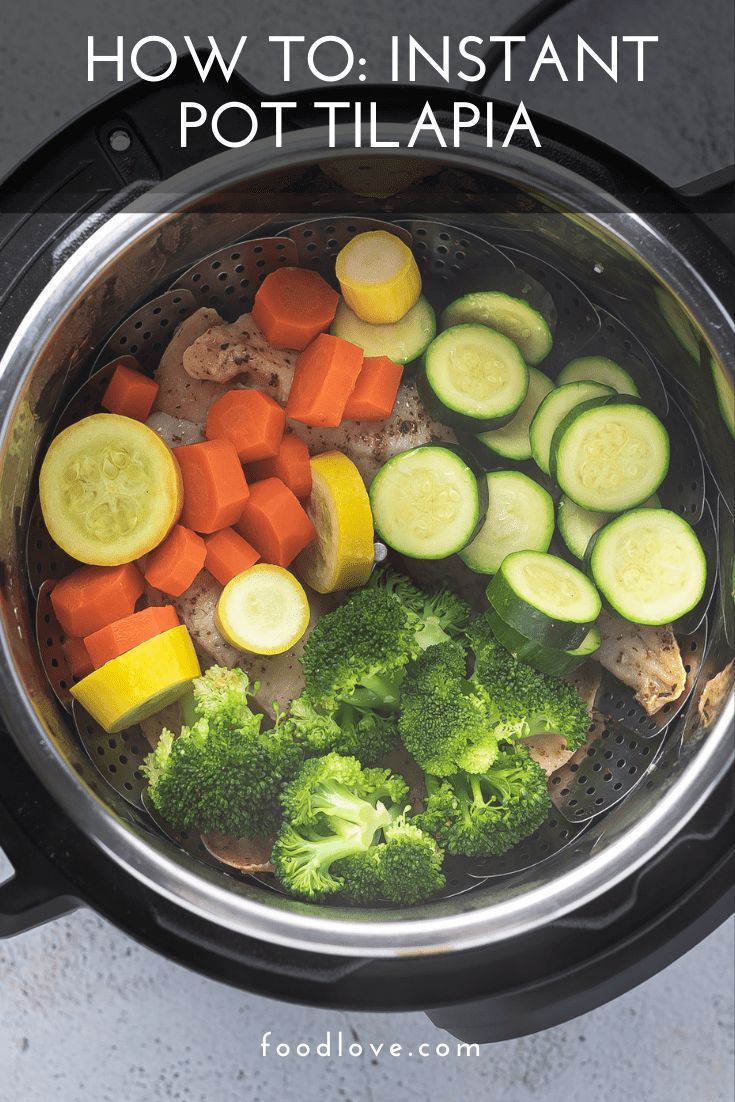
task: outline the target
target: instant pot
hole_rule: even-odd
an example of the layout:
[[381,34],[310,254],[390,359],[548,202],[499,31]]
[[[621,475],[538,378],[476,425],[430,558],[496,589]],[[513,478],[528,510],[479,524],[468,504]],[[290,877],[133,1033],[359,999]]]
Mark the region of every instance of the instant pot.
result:
[[[425,139],[405,145],[424,99],[449,109],[446,92],[413,88],[393,107],[389,133],[403,143],[386,162],[353,147],[353,132],[339,132],[334,150],[305,107],[289,111],[282,149],[265,137],[243,150],[219,154],[202,127],[187,150],[174,148],[170,137],[181,99],[259,101],[247,85],[200,84],[181,64],[166,86],[131,87],[82,117],[40,149],[6,181],[0,217],[0,684],[4,728],[0,734],[0,842],[16,872],[0,889],[0,936],[10,936],[87,904],[136,938],[183,964],[250,991],[316,1005],[364,1009],[426,1009],[434,1022],[467,1041],[492,1041],[534,1032],[590,1010],[646,979],[697,943],[731,913],[733,901],[733,692],[711,692],[711,681],[733,658],[733,466],[733,256],[715,231],[719,203],[700,186],[698,204],[675,194],[627,159],[554,121],[537,120],[543,148],[488,147],[470,134],[458,151]],[[37,535],[37,463],[67,401],[113,349],[154,361],[179,319],[197,306],[211,303],[232,316],[247,306],[260,275],[285,247],[302,263],[326,269],[340,243],[367,219],[378,219],[411,234],[427,280],[447,280],[490,253],[532,272],[554,295],[569,345],[633,358],[672,428],[671,505],[697,527],[707,551],[710,583],[705,600],[679,634],[689,674],[685,700],[652,718],[642,713],[623,686],[604,678],[597,701],[598,738],[558,776],[551,824],[507,864],[456,872],[443,899],[404,910],[305,905],[212,860],[189,839],[170,836],[143,803],[134,747],[85,740],[48,676],[54,650],[39,612],[41,573],[60,569]],[[500,139],[513,111],[496,103],[496,127]],[[343,90],[345,99],[381,97],[362,88]]]

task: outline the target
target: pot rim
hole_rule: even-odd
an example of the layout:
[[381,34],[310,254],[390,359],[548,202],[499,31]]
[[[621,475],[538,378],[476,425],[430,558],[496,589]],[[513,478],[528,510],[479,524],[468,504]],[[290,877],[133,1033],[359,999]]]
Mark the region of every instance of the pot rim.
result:
[[[300,950],[343,956],[395,957],[452,952],[499,942],[557,920],[613,887],[660,851],[696,812],[724,774],[732,758],[727,736],[735,718],[735,693],[731,695],[718,720],[680,776],[649,812],[600,852],[591,854],[583,865],[513,899],[481,906],[450,916],[410,918],[411,912],[354,911],[365,920],[336,918],[289,900],[289,911],[272,896],[269,905],[222,887],[211,873],[192,871],[182,860],[129,830],[83,783],[49,739],[26,694],[19,691],[4,621],[0,626],[0,691],[9,728],[23,755],[71,820],[117,864],[154,892],[206,920],[243,935]],[[48,334],[48,318],[61,322],[66,309],[98,278],[101,267],[110,265],[142,236],[181,213],[170,209],[171,196],[187,195],[189,204],[244,180],[326,159],[358,158],[352,127],[336,127],[336,148],[327,149],[326,128],[286,134],[279,150],[266,138],[247,147],[247,166],[240,151],[227,152],[196,165],[145,194],[144,200],[117,214],[86,240],[61,267],[24,317],[0,364],[0,389],[10,389],[0,432],[0,456],[5,454],[10,424],[28,372]],[[464,149],[438,149],[423,135],[412,148],[392,148],[387,155],[431,160],[525,184],[570,211],[584,216],[637,254],[697,316],[718,317],[707,336],[733,372],[728,336],[734,325],[720,299],[678,250],[647,219],[630,211],[611,195],[604,193],[605,213],[586,214],[602,192],[582,177],[514,146],[491,154],[479,139],[464,139]],[[406,140],[412,127],[395,125],[386,137]]]

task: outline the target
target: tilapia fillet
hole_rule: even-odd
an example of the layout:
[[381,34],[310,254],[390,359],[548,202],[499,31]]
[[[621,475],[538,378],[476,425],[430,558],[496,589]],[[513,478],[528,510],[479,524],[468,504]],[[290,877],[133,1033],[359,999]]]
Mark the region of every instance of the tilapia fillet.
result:
[[635,690],[635,697],[647,714],[652,715],[668,703],[678,700],[685,688],[686,674],[679,646],[670,624],[658,627],[632,624],[603,610],[598,622],[602,638],[601,646],[594,656],[600,664],[624,684]]

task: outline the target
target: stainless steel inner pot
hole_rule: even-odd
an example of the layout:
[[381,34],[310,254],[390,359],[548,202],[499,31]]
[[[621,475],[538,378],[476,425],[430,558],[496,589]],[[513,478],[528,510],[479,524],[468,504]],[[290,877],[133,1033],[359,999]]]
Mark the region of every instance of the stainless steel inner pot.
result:
[[[202,863],[166,839],[145,816],[97,781],[66,714],[51,692],[38,657],[24,551],[38,457],[64,401],[82,381],[107,337],[138,305],[170,286],[180,273],[211,252],[270,228],[336,212],[400,219],[406,212],[390,199],[376,203],[334,185],[359,179],[365,155],[351,147],[352,133],[342,135],[326,156],[327,134],[314,130],[286,136],[280,151],[265,142],[207,161],[146,195],[144,203],[115,215],[81,244],[61,242],[60,255],[71,253],[24,319],[0,366],[0,540],[2,575],[0,686],[6,722],[25,757],[62,808],[112,859],[154,891],[215,924],[274,943],[338,955],[386,957],[446,952],[502,941],[561,917],[614,885],[665,846],[713,790],[732,758],[733,695],[724,701],[705,732],[695,703],[702,684],[730,660],[733,637],[729,586],[716,589],[708,615],[709,634],[699,684],[634,790],[556,855],[524,871],[486,881],[471,891],[406,911],[308,906]],[[581,177],[533,154],[510,148],[497,154],[467,140],[463,151],[436,150],[427,142],[396,151],[391,171],[413,173],[412,217],[424,201],[432,219],[466,228],[492,242],[524,250],[561,270],[654,352],[668,384],[697,430],[707,465],[708,499],[720,519],[720,566],[729,575],[732,559],[732,441],[720,413],[710,360],[725,387],[733,380],[733,321],[710,274],[699,271],[658,220],[632,213]],[[671,328],[672,316],[686,327],[689,351]],[[319,163],[327,160],[329,182],[321,188]],[[437,195],[444,197],[446,210],[437,213]]]

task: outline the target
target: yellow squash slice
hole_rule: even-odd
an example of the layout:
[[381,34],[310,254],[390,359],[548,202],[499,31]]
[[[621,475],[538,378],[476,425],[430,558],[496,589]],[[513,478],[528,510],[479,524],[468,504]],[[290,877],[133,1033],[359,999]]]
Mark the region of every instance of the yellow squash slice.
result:
[[110,661],[71,687],[71,694],[108,733],[116,733],[149,718],[180,698],[189,690],[192,679],[201,675],[199,663],[187,628],[181,625],[148,640]]
[[326,593],[358,587],[367,583],[374,565],[374,533],[372,513],[368,494],[357,467],[347,456],[337,450],[311,458],[312,491],[304,506],[316,530],[316,539],[295,559],[294,568],[303,581],[318,593]]
[[289,571],[279,566],[260,563],[233,578],[225,587],[218,602],[216,619],[219,630],[230,645],[244,652],[266,655],[280,654],[291,649],[303,636],[308,625],[310,613],[308,599],[302,585]]
[[411,249],[397,236],[386,231],[378,230],[358,234],[339,252],[336,262],[336,273],[344,300],[359,318],[370,324],[390,324],[398,321],[416,304],[421,292],[421,276]]
[[52,441],[42,464],[39,481],[40,503],[45,523],[51,537],[67,554],[86,564],[109,566],[130,562],[146,554],[162,542],[180,515],[183,502],[183,490],[180,470],[172,452],[153,431],[141,422],[115,414],[96,414],[79,421],[63,431]]

